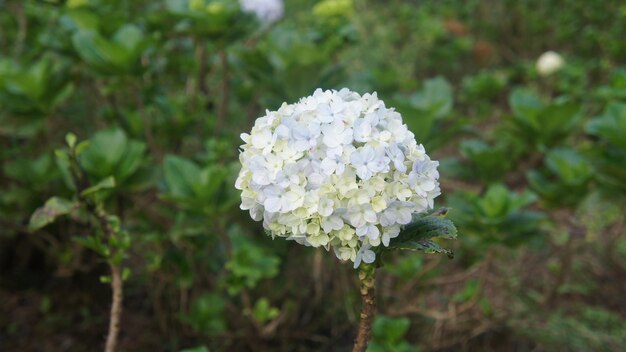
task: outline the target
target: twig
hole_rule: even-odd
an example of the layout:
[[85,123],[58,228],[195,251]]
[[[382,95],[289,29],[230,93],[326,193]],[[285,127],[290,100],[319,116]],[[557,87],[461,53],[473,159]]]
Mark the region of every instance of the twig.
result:
[[142,120],[143,127],[144,137],[148,145],[150,151],[155,158],[160,162],[163,158],[163,154],[155,141],[151,126],[150,121],[147,115],[141,91],[141,84],[139,84],[136,89],[134,94],[137,107],[138,107],[139,113]]
[[112,278],[111,284],[112,292],[112,304],[111,308],[109,330],[106,341],[105,352],[114,352],[116,349],[119,334],[120,322],[122,312],[123,290],[123,286],[122,277],[119,266],[113,263],[110,263],[111,274]]
[[375,294],[375,271],[376,269],[374,265],[362,263],[359,271],[360,287],[360,291],[362,299],[362,304],[358,332],[353,349],[353,352],[365,352],[367,348],[371,335],[371,328],[376,309]]
[[441,258],[437,257],[433,260],[429,261],[428,265],[427,265],[416,275],[410,280],[399,290],[400,294],[400,297],[404,296],[410,293],[410,292],[414,287],[422,279],[424,275],[439,265]]
[[27,18],[25,14],[24,3],[20,3],[17,8],[17,14],[18,32],[15,40],[14,51],[14,55],[18,56],[22,53],[25,41],[27,37],[27,33],[28,25]]
[[220,53],[220,57],[222,66],[222,83],[221,87],[222,99],[220,104],[215,127],[214,132],[214,136],[218,136],[228,113],[228,109],[230,93],[229,91],[230,87],[229,83],[230,77],[228,59],[227,52],[223,49]]
[[[73,147],[71,147],[69,155],[71,162],[71,174],[76,188],[79,201],[84,204],[88,212],[96,218],[102,230],[108,238],[115,237],[116,232],[111,225],[108,214],[92,200],[82,195],[82,192],[90,186],[87,176],[78,161],[77,156]],[[123,308],[123,279],[120,270],[120,264],[115,262],[115,260],[109,260],[109,264],[111,271],[112,304],[111,308],[109,329],[106,340],[105,347],[105,352],[115,352],[117,346],[120,323]],[[111,257],[115,258],[115,254],[112,250]]]
[[461,272],[457,274],[448,276],[444,276],[440,278],[429,281],[428,283],[436,286],[441,285],[455,284],[459,282],[467,280],[470,277],[483,267],[483,265],[476,265],[466,271]]
[[121,113],[115,96],[111,94],[106,93],[104,87],[104,82],[97,80],[95,82],[96,89],[100,95],[112,109],[112,114],[114,118],[120,126],[127,134],[131,135],[132,130],[128,121]]
[[196,59],[199,65],[198,72],[198,90],[209,100],[210,98],[209,93],[209,89],[207,83],[208,64],[207,49],[207,44],[205,40],[199,39],[197,43],[195,55],[196,55]]
[[260,334],[262,338],[270,338],[274,336],[278,327],[288,318],[288,304],[286,301],[281,308],[279,315],[275,318],[269,322],[261,329]]

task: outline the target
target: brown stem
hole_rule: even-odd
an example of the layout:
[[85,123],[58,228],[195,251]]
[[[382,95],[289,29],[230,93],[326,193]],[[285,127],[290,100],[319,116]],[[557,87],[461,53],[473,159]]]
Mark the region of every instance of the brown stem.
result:
[[96,89],[100,95],[112,109],[112,113],[113,117],[124,131],[131,136],[131,129],[129,121],[127,119],[120,111],[119,105],[115,95],[106,92],[104,86],[105,82],[97,80],[95,82]]
[[150,121],[146,112],[145,106],[141,92],[141,85],[138,85],[135,91],[135,98],[136,104],[138,108],[140,116],[142,120],[143,127],[144,137],[148,145],[148,147],[153,156],[159,161],[161,161],[163,157],[163,154],[155,141],[151,126]]
[[[119,264],[115,264],[112,258],[109,263],[111,271],[112,304],[111,306],[109,330],[106,341],[105,352],[115,352],[118,340],[119,330],[122,311],[123,291],[123,280]],[[98,220],[102,229],[109,238],[116,235],[108,220],[109,216],[103,209],[93,205],[93,203],[87,203],[87,208]]]
[[110,264],[112,280],[111,282],[112,294],[112,304],[111,308],[109,329],[106,342],[105,352],[115,352],[117,345],[122,311],[123,289],[122,277],[119,266],[112,263]]
[[199,39],[196,48],[196,59],[198,62],[198,90],[208,99],[210,99],[208,86],[207,81],[208,65],[207,44],[205,40]]
[[[109,330],[107,336],[105,347],[105,352],[115,352],[117,346],[122,309],[123,293],[123,279],[120,270],[120,264],[115,262],[114,253],[111,253],[111,259],[109,259],[109,264],[111,271],[112,304],[111,306]],[[71,174],[77,189],[78,198],[84,204],[88,212],[92,214],[96,219],[105,235],[109,238],[114,237],[116,233],[109,220],[109,216],[104,209],[100,207],[90,199],[82,195],[82,192],[90,186],[90,184],[84,171],[80,166],[74,148],[70,148],[70,158],[73,166]]]
[[23,50],[25,41],[27,38],[27,34],[28,24],[23,2],[17,5],[17,15],[18,31],[15,42],[14,49],[14,56],[20,56]]
[[362,299],[362,304],[358,332],[353,349],[353,352],[365,352],[367,348],[371,335],[371,328],[376,309],[375,284],[375,265],[362,263],[359,271],[360,287],[360,291]]
[[[210,61],[206,40],[202,38],[198,38],[196,41],[195,58],[198,63],[197,78],[197,87],[190,86],[191,94],[195,97],[194,102],[194,107],[208,110],[209,111],[213,110],[214,104],[214,100],[211,94],[211,90],[209,86],[210,78],[214,69]],[[209,134],[208,127],[204,124],[204,120],[200,119],[199,122],[200,139],[204,139]],[[200,106],[200,102],[203,101],[201,108]]]
[[220,104],[216,123],[214,132],[214,136],[218,136],[220,133],[224,122],[227,116],[230,95],[229,94],[230,85],[229,84],[230,76],[227,52],[223,49],[220,53],[220,56],[222,68],[222,80],[221,89],[222,99]]

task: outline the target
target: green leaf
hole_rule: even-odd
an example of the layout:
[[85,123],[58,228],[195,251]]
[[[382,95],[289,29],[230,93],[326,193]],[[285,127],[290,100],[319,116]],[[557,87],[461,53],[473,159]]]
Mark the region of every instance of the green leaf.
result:
[[48,108],[51,109],[56,107],[66,100],[74,93],[75,87],[73,83],[69,83],[61,88],[60,88],[54,93],[51,92],[52,95],[49,100]]
[[164,163],[164,174],[167,185],[171,195],[182,198],[187,197],[194,197],[195,191],[201,187],[201,170],[196,164],[184,158],[173,155],[166,155]]
[[80,195],[85,196],[91,195],[98,192],[102,190],[110,189],[115,187],[115,180],[113,176],[110,176],[102,180],[95,185],[88,188],[82,191]]
[[427,140],[431,134],[436,120],[444,117],[451,112],[453,101],[453,94],[451,85],[444,78],[438,77],[437,78],[426,80],[422,90],[415,93],[408,98],[398,98],[392,103],[397,107],[399,112],[404,116],[404,120],[409,128],[415,135],[418,141]]
[[136,26],[131,24],[127,24],[119,29],[115,34],[113,38],[114,42],[119,44],[130,52],[135,52],[143,41],[144,36],[140,29]]
[[36,112],[42,112],[47,113],[70,96],[73,91],[73,85],[70,81],[69,65],[60,59],[52,60],[47,55],[37,61],[28,63],[21,66],[13,62],[5,61],[0,61],[0,105],[5,106],[11,110],[23,114],[28,114]]
[[232,250],[230,260],[226,262],[225,267],[229,274],[226,280],[228,287],[228,292],[233,295],[238,293],[242,288],[254,288],[261,280],[274,277],[279,273],[280,258],[265,250],[254,242],[238,232],[233,232],[231,235]]
[[515,89],[509,98],[509,103],[512,111],[517,118],[526,120],[530,124],[534,125],[536,122],[536,117],[543,108],[545,104],[541,100],[534,92],[523,89]]
[[188,3],[190,1],[186,0],[166,0],[165,3],[167,10],[173,13],[180,14],[184,14],[188,12],[190,7]]
[[185,19],[185,29],[193,32],[194,34],[215,39],[219,39],[233,41],[242,34],[245,33],[245,29],[255,23],[248,14],[242,13],[237,3],[233,1],[216,1],[194,0],[165,0],[166,10],[172,14]]
[[271,306],[269,301],[266,297],[261,297],[255,304],[252,314],[254,319],[261,324],[263,324],[270,320],[275,319],[279,315],[280,311],[276,308]]
[[125,180],[136,172],[140,166],[141,166],[146,149],[146,145],[143,143],[137,141],[129,140],[125,150],[122,158],[116,166],[115,170],[116,179],[121,182],[121,181]]
[[55,221],[55,219],[61,216],[69,214],[73,209],[77,207],[77,203],[72,201],[57,197],[52,197],[45,203],[43,207],[38,208],[33,214],[30,219],[29,225],[29,229],[33,231],[37,230]]
[[[109,40],[92,31],[79,31],[73,35],[72,40],[74,47],[79,55],[84,61],[95,69],[104,73],[124,73],[128,72],[132,69],[138,58],[138,55],[124,45],[131,45],[136,39],[136,35],[131,30],[124,30],[122,34],[127,31],[131,34],[131,39],[123,45],[117,42]],[[118,40],[122,41],[120,37]]]
[[[481,239],[481,243],[487,244],[498,243],[512,245],[527,241],[532,236],[541,234],[540,222],[545,218],[544,214],[522,209],[537,199],[534,193],[527,191],[519,194],[509,190],[502,185],[491,185],[485,194],[481,196],[472,192],[462,191],[456,192],[449,196],[447,202],[456,209],[451,215],[456,224],[463,228],[464,233],[474,235]],[[502,210],[488,213],[484,210],[490,206]],[[490,196],[499,200],[486,200],[487,194],[491,190]]]
[[184,317],[185,321],[192,326],[194,330],[201,332],[210,336],[223,332],[226,328],[226,322],[224,317],[225,301],[221,296],[215,293],[208,293],[200,296],[193,300],[188,315]]
[[475,279],[471,279],[466,282],[464,287],[462,291],[457,293],[452,297],[452,301],[458,303],[466,302],[470,300],[479,292],[480,286],[480,282]]
[[461,153],[470,162],[473,167],[469,170],[464,170],[466,177],[471,178],[478,176],[487,181],[493,181],[501,179],[506,172],[512,167],[512,159],[510,150],[502,145],[490,145],[481,140],[472,139],[463,141],[460,146]]
[[401,340],[407,332],[410,326],[410,321],[407,317],[399,318],[393,318],[382,315],[378,315],[375,319],[372,325],[372,334],[375,341],[376,339],[379,343],[394,344]]
[[453,102],[453,94],[452,87],[443,77],[437,77],[425,81],[423,89],[411,96],[411,104],[416,108],[436,118],[441,118],[448,114],[451,111]]
[[224,168],[220,166],[211,166],[204,169],[200,174],[200,183],[194,187],[194,190],[198,196],[204,199],[209,199],[213,198],[220,189],[224,182],[228,176],[228,171]]
[[123,281],[127,281],[130,277],[132,273],[131,269],[127,267],[125,267],[122,272],[122,279]]
[[416,240],[436,238],[453,239],[457,237],[457,230],[451,220],[439,216],[437,212],[434,216],[432,214],[421,218],[414,218],[412,222],[404,226],[399,237],[402,236],[411,236],[411,240]]
[[538,126],[538,131],[544,135],[544,142],[552,142],[550,138],[559,138],[564,135],[576,125],[582,115],[580,113],[581,109],[581,105],[573,102],[559,102],[561,103],[552,104],[546,107],[539,115],[537,120]]
[[408,240],[392,245],[387,248],[393,249],[423,251],[428,254],[446,254],[449,258],[453,258],[454,254],[453,251],[442,247],[437,243],[431,240]]
[[509,209],[509,193],[507,189],[504,185],[500,184],[496,184],[490,186],[487,190],[483,198],[480,203],[481,209],[486,216],[494,218],[506,215]]
[[13,83],[7,87],[17,93],[22,93],[30,98],[34,101],[36,101],[44,94],[45,80],[50,74],[52,63],[48,60],[43,59],[34,64],[26,71],[21,74],[15,76],[17,78],[9,83]]
[[510,95],[509,100],[514,119],[512,120],[515,126],[515,136],[529,144],[541,147],[554,145],[568,136],[569,132],[577,126],[582,116],[580,104],[562,99],[548,105],[541,100],[535,93],[529,90],[517,89]]
[[115,174],[116,165],[121,162],[127,148],[128,140],[124,132],[120,129],[108,129],[96,133],[90,140],[89,144],[80,156],[80,163],[88,174],[99,178],[107,177]]
[[106,258],[110,255],[110,250],[107,246],[102,240],[100,236],[94,235],[80,237],[76,236],[71,239],[77,243],[78,243],[86,248],[90,249],[97,253]]
[[540,196],[545,201],[550,205],[557,206],[563,206],[574,205],[581,201],[587,193],[587,184],[592,176],[592,170],[587,160],[580,155],[575,150],[567,148],[557,148],[550,151],[547,155],[545,161],[546,170],[530,170],[527,174],[527,178],[530,188]]
[[574,185],[585,183],[590,178],[592,170],[587,160],[574,150],[566,148],[556,148],[548,153],[546,160],[546,166],[553,174],[557,175],[564,183]]
[[64,14],[60,19],[61,24],[71,30],[93,31],[97,30],[100,24],[100,20],[98,16],[90,11],[85,9],[77,8],[75,9],[67,9]]
[[67,133],[65,139],[67,144],[70,148],[74,148],[76,144],[77,140],[77,139],[76,135],[72,133]]
[[404,227],[398,236],[390,241],[388,249],[415,250],[421,250],[429,254],[436,253],[443,253],[449,256],[453,255],[452,251],[444,248],[432,240],[433,238],[454,239],[457,237],[457,230],[451,220],[443,218],[447,213],[447,209],[443,208],[443,210],[436,211],[426,216],[422,215],[415,216],[412,222]]
[[53,161],[49,154],[44,154],[40,156],[32,158],[22,158],[4,163],[3,168],[5,175],[26,185],[27,183],[33,190],[38,190],[43,187],[45,189],[50,181],[54,179],[57,175],[53,167]]
[[600,137],[611,144],[620,148],[626,152],[626,138],[623,137],[626,135],[626,104],[622,103],[612,103],[607,106],[602,116],[595,118],[587,124],[587,133]]
[[86,140],[79,142],[75,147],[75,153],[78,157],[79,156],[88,148],[90,142],[88,141],[90,140]]
[[86,145],[85,142],[78,143],[76,152],[79,154],[80,163],[91,179],[99,180],[106,177],[113,176],[120,185],[128,186],[131,182],[127,182],[132,176],[136,174],[139,168],[143,164],[146,147],[144,143],[129,139],[121,129],[107,129],[96,133]]

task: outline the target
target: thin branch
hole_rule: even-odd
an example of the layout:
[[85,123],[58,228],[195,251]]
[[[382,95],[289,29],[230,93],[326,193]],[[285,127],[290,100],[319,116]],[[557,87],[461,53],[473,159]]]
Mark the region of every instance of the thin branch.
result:
[[20,3],[17,7],[17,11],[16,18],[18,26],[18,32],[15,40],[14,49],[14,54],[17,58],[17,56],[21,55],[24,47],[24,43],[27,37],[28,25],[26,14],[25,15],[24,3]]
[[118,340],[122,310],[123,294],[123,286],[122,277],[119,266],[110,262],[110,266],[112,278],[111,284],[112,292],[112,304],[111,308],[109,330],[106,341],[105,352],[115,352],[116,350]]
[[227,116],[228,112],[228,108],[230,96],[230,83],[229,85],[230,76],[228,58],[228,56],[225,50],[220,51],[221,66],[222,64],[222,80],[221,89],[222,99],[220,103],[218,112],[217,119],[214,131],[214,136],[218,136],[220,133],[224,122]]
[[205,40],[199,39],[197,44],[195,53],[197,61],[199,65],[198,72],[198,89],[209,101],[209,90],[207,82],[208,66],[207,44]]
[[[214,68],[210,61],[206,40],[202,38],[198,38],[196,42],[195,56],[196,62],[198,62],[198,68],[196,82],[197,80],[197,88],[193,89],[193,95],[195,98],[195,105],[198,106],[199,102],[203,101],[202,108],[211,111],[214,107],[214,102],[209,85],[210,78],[213,72]],[[206,124],[202,123],[199,130],[201,134],[199,138],[204,139],[209,133]],[[198,98],[203,95],[203,99]],[[205,120],[198,120],[202,122]]]
[[149,118],[146,111],[141,90],[142,88],[140,82],[135,91],[135,100],[140,116],[142,120],[144,136],[151,154],[155,157],[157,161],[161,161],[163,158],[163,154],[158,145],[155,141],[150,122]]
[[117,100],[115,95],[106,93],[103,81],[96,80],[95,83],[96,89],[100,95],[112,109],[112,114],[114,118],[123,130],[129,135],[131,135],[132,130],[128,121],[123,115],[120,111]]
[[[116,231],[111,225],[108,214],[92,200],[82,195],[82,192],[91,185],[86,174],[79,163],[74,149],[70,148],[69,156],[71,160],[71,173],[77,192],[78,198],[85,206],[88,212],[95,217],[107,238],[115,237]],[[123,305],[123,280],[120,268],[120,264],[113,260],[109,260],[109,264],[111,271],[112,304],[111,308],[109,329],[106,340],[105,348],[105,352],[115,352],[117,348],[118,337]],[[115,257],[115,254],[112,250],[111,257]]]
[[358,332],[353,349],[353,352],[365,352],[367,348],[371,335],[371,328],[375,313],[376,308],[375,285],[375,271],[376,269],[374,265],[362,263],[359,271],[360,287],[360,291],[362,299],[362,304]]

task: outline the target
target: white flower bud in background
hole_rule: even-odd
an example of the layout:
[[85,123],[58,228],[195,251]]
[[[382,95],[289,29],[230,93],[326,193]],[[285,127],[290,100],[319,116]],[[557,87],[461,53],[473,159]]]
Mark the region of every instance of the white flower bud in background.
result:
[[399,234],[401,226],[410,222],[412,214],[423,212],[433,207],[433,201],[440,193],[437,167],[439,163],[430,159],[403,122],[400,114],[384,105],[375,93],[360,95],[347,89],[328,91],[318,90],[294,104],[284,104],[276,111],[267,111],[266,115],[257,119],[251,133],[240,135],[245,144],[241,146],[240,161],[242,165],[235,187],[241,191],[241,209],[249,210],[253,220],[263,220],[263,226],[272,237],[283,237],[307,246],[331,248],[339,259],[353,261],[356,268],[361,262],[372,263],[375,259],[375,247],[388,245]]
[[553,51],[549,51],[542,54],[538,59],[536,64],[536,68],[538,72],[541,76],[547,76],[551,75],[559,70],[563,67],[565,63],[562,57],[557,53]]
[[279,20],[283,16],[284,12],[284,5],[282,0],[239,0],[242,11],[252,13],[264,24],[271,24]]

